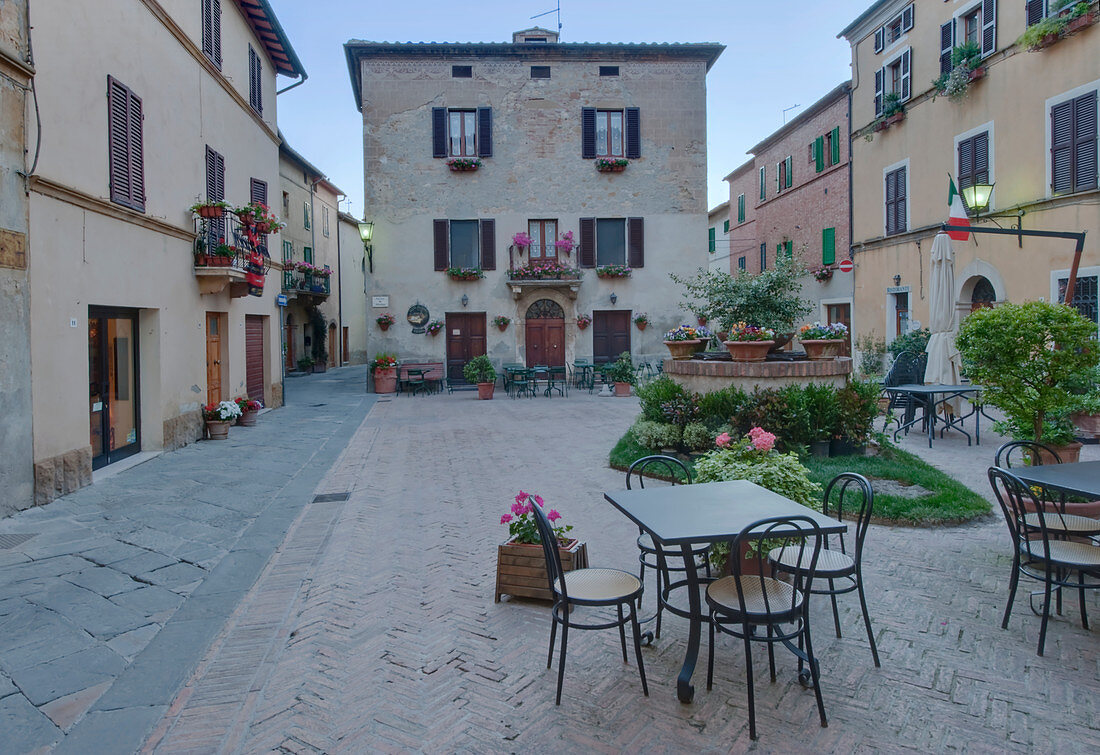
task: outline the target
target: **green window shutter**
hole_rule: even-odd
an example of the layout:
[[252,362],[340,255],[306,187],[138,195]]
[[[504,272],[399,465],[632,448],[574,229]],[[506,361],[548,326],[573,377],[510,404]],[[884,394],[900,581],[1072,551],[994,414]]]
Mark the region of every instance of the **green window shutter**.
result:
[[716,250],[716,228],[708,228],[708,236],[709,252],[714,253]]
[[835,165],[840,162],[840,134],[839,127],[835,127],[831,133],[831,163]]
[[784,244],[781,242],[777,244],[776,251],[776,261],[778,262],[782,255],[784,247]]
[[793,259],[793,242],[789,240],[784,242],[782,246],[788,260]]
[[292,241],[285,240],[283,242],[283,262],[292,260],[293,249]]
[[759,171],[759,180],[760,188],[759,186],[760,200],[763,201],[766,199],[766,167],[761,167]]
[[311,228],[309,207],[308,203],[303,203],[303,221],[304,229],[308,230]]
[[723,230],[724,234],[729,232],[729,228],[730,222],[727,218],[724,222]]
[[313,261],[313,251],[311,247],[305,246],[303,249],[303,261],[312,265]]
[[791,188],[792,184],[793,160],[791,156],[788,156],[785,161],[786,165],[785,186],[787,188]]
[[745,222],[745,195],[741,193],[738,197],[737,213],[738,211],[737,222],[740,223]]
[[823,152],[824,148],[824,139],[822,136],[818,136],[814,142],[814,146],[815,168],[816,172],[821,172],[824,168],[824,156]]
[[826,265],[830,265],[835,263],[835,228],[824,228],[822,238],[822,263]]

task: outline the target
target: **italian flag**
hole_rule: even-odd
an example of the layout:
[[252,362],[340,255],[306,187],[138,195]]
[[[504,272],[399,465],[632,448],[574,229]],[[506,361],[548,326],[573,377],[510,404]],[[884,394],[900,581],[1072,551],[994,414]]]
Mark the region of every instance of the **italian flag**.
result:
[[[957,189],[953,179],[949,176],[950,183],[948,200],[949,210],[949,217],[948,224],[954,226],[968,226],[970,225],[966,209],[961,196]],[[958,241],[963,241],[967,240],[969,236],[969,232],[965,231],[949,231],[948,236],[952,239]]]

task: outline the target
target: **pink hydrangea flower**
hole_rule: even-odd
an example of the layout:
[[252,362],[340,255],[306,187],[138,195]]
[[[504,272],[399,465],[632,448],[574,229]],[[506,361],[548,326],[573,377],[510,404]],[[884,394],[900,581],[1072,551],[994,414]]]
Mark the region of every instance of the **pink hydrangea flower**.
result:
[[720,448],[726,448],[731,441],[730,435],[724,431],[723,433],[717,436],[715,440],[716,445]]
[[552,522],[556,521],[561,518],[561,514],[552,508],[547,515],[548,520]]
[[752,436],[752,444],[758,451],[767,452],[773,449],[775,444],[776,437],[774,434],[764,431]]
[[501,525],[510,523],[512,520],[512,516],[509,514],[503,514],[500,521]]

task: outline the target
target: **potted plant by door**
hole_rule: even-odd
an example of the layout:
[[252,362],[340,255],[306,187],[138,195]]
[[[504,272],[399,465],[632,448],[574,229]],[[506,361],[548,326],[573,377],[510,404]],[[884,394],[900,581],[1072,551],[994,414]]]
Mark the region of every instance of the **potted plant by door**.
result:
[[256,416],[259,410],[263,408],[262,402],[242,397],[235,400],[242,414],[237,418],[237,425],[244,427],[251,427],[256,425]]
[[823,324],[816,321],[811,325],[803,325],[798,338],[805,349],[808,359],[816,361],[836,359],[843,350],[843,344],[848,332],[847,327],[842,323]]
[[382,331],[386,331],[395,321],[394,316],[387,312],[376,317],[376,322]]
[[639,313],[633,317],[633,321],[640,331],[644,331],[647,326],[649,322],[647,314],[643,313]]
[[241,415],[241,411],[236,402],[224,400],[216,404],[211,403],[203,407],[203,415],[210,440],[223,440],[228,438],[230,422]]
[[[552,600],[542,547],[533,512],[533,506],[545,507],[543,499],[538,495],[519,491],[508,513],[501,515],[500,523],[509,527],[509,539],[498,547],[495,602],[499,602],[502,594],[544,600]],[[567,535],[573,526],[560,524],[561,513],[549,508],[547,515],[558,541],[558,548],[564,572],[588,567],[587,544]]]
[[463,375],[467,382],[477,384],[478,390],[478,398],[482,400],[488,400],[493,398],[496,376],[492,363],[486,355],[480,355],[470,360],[463,368]]
[[748,325],[742,321],[729,328],[729,340],[723,342],[734,361],[745,362],[760,362],[765,360],[768,352],[775,343],[775,331],[769,328]]
[[629,352],[624,351],[615,362],[604,370],[608,380],[614,383],[615,397],[629,397],[631,393],[631,386],[635,381],[634,366]]
[[374,388],[376,394],[387,394],[396,392],[397,374],[397,360],[396,355],[383,352],[377,355],[371,363],[370,369],[374,377]]
[[710,338],[710,333],[704,326],[698,326],[682,325],[667,332],[664,337],[664,343],[669,350],[673,360],[684,360],[691,359],[696,352],[698,347]]

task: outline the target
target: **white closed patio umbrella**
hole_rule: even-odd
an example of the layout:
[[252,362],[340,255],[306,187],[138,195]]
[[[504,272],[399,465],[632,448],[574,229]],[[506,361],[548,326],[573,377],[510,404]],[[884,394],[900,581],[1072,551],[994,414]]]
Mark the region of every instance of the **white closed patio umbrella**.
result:
[[[929,326],[931,334],[926,350],[928,356],[924,384],[958,385],[960,381],[961,358],[955,343],[958,327],[958,313],[955,305],[954,256],[951,241],[946,232],[939,232],[934,239],[931,252],[930,296]],[[961,414],[960,398],[946,402],[954,414]]]

